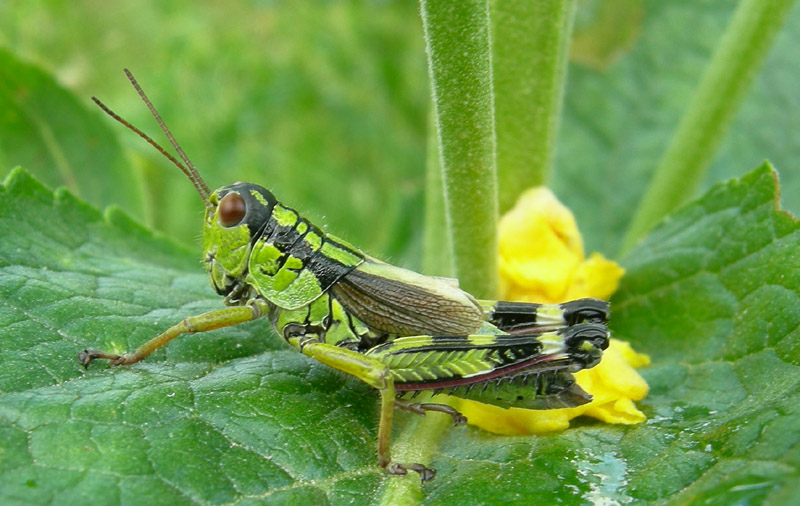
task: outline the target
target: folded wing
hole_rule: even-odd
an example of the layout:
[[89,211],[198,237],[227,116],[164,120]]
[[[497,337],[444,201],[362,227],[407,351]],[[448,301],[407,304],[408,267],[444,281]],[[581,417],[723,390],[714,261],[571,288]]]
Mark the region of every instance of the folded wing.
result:
[[331,288],[331,292],[347,311],[374,330],[398,336],[433,335],[465,335],[477,333],[483,323],[483,309],[469,294],[439,278],[430,277],[374,260],[369,259],[344,276]]
[[608,332],[604,324],[582,323],[556,331],[530,335],[418,336],[399,338],[369,350],[365,354],[385,363],[392,372],[398,393],[431,390],[504,407],[523,407],[531,409],[546,409],[575,406],[589,401],[591,397],[576,385],[571,373],[595,365],[608,344]]

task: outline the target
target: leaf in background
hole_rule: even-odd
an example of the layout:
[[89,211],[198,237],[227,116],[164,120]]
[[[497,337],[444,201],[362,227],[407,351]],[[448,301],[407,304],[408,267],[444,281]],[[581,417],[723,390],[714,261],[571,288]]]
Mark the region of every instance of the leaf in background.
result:
[[[426,123],[430,100],[419,11],[417,2],[256,2],[241,0],[207,4],[121,0],[113,4],[81,0],[68,2],[0,1],[0,45],[32,61],[41,62],[82,101],[94,95],[163,144],[167,144],[149,113],[122,74],[123,66],[134,72],[182,146],[212,189],[239,180],[263,184],[286,204],[301,210],[317,225],[364,248],[367,252],[411,266],[420,266]],[[200,220],[197,195],[182,174],[140,139],[98,112],[97,117],[143,163],[147,224],[188,245],[195,246]]]
[[489,501],[520,504],[533,497],[543,504],[581,504],[602,499],[622,504],[655,502],[671,504],[709,503],[716,504],[757,503],[790,504],[800,477],[800,342],[800,223],[777,208],[775,174],[765,165],[741,179],[715,186],[705,197],[677,212],[622,261],[628,272],[612,305],[612,329],[616,336],[633,342],[636,349],[650,354],[654,365],[642,371],[652,390],[640,404],[650,420],[644,424],[625,428],[589,422],[559,434],[527,438],[490,436],[478,431],[452,431],[441,447],[444,455],[432,462],[447,479],[432,483],[426,504],[456,504]]
[[7,51],[0,49],[0,152],[0,166],[9,167],[20,165],[34,168],[38,177],[53,187],[65,185],[77,194],[99,207],[115,204],[138,216],[142,216],[141,194],[136,177],[108,126],[100,121],[100,115],[88,111],[91,102],[87,98],[84,104],[79,103],[73,95],[59,86],[50,75],[31,64],[21,62]]
[[744,97],[750,92],[752,83],[796,0],[743,0],[735,10],[703,73],[672,137],[655,170],[622,241],[621,255],[668,214],[687,202],[698,193],[707,171],[739,110]]
[[607,68],[615,62],[633,46],[640,34],[644,0],[579,0],[570,52],[571,61],[601,71]]
[[[598,250],[611,254],[618,250],[621,232],[625,229],[650,177],[666,147],[714,49],[731,18],[737,1],[691,2],[647,0],[643,4],[640,34],[630,51],[601,72],[578,65],[570,66],[555,170],[554,189],[562,201],[575,212],[586,240],[587,250]],[[800,172],[792,169],[800,154],[800,117],[796,112],[800,100],[797,67],[797,42],[800,37],[800,9],[794,9],[789,16],[711,165],[704,184],[705,188],[720,180],[741,175],[745,168],[759,165],[767,156],[783,173],[783,190],[789,210],[800,213]]]
[[[134,123],[157,135],[156,127],[120,71],[124,65],[134,70],[184,147],[212,187],[238,180],[254,181],[269,187],[286,203],[304,211],[318,224],[371,252],[407,266],[418,266],[427,116],[430,100],[418,3],[414,2],[252,2],[241,0],[212,4],[117,1],[0,2],[0,45],[51,70],[83,100],[97,94]],[[601,71],[570,65],[553,180],[555,193],[575,212],[590,250],[616,253],[620,237],[656,164],[663,153],[709,58],[738,1],[694,2],[683,0],[582,0],[575,24],[595,34],[594,48],[608,46],[604,33],[639,30],[632,47],[617,45],[617,59]],[[800,9],[793,10],[709,171],[705,186],[737,175],[768,158],[783,172],[782,190],[789,209],[800,214],[800,171],[790,170],[800,155],[800,94],[797,48],[800,43]],[[159,191],[146,190],[145,197],[154,201],[155,226],[188,244],[194,244],[199,216],[189,211],[198,199],[181,174],[135,137],[108,121],[104,123],[125,144],[158,161],[155,170],[164,180]],[[604,6],[633,5],[625,25],[603,26]]]

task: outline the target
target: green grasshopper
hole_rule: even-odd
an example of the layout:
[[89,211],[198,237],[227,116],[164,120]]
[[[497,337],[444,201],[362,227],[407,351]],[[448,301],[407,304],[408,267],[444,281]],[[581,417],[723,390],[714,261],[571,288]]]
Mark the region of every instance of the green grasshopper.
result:
[[608,344],[608,302],[595,299],[582,299],[556,305],[478,300],[458,288],[457,281],[426,276],[382,262],[341,239],[322,231],[259,185],[239,182],[211,192],[128,69],[124,71],[179,155],[185,166],[147,135],[126,121],[93,96],[93,100],[109,115],[146,140],[186,174],[204,202],[203,260],[217,294],[225,297],[226,308],[186,318],[130,353],[120,355],[94,350],[83,350],[78,359],[86,367],[95,359],[108,359],[112,365],[134,364],[181,334],[209,331],[267,316],[282,337],[301,353],[355,377],[379,391],[381,400],[378,436],[378,465],[391,475],[404,475],[412,469],[425,481],[435,477],[435,470],[419,463],[399,463],[390,458],[390,432],[394,407],[424,415],[427,410],[448,413],[458,425],[467,419],[449,405],[410,402],[419,392],[442,393],[507,408],[549,409],[577,406],[591,401],[591,396],[577,385],[571,373],[597,365]]

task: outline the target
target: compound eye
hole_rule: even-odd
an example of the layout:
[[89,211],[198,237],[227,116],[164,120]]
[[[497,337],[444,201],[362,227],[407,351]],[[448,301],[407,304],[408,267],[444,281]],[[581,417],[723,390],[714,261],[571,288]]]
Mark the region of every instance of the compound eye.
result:
[[246,205],[243,198],[237,193],[231,192],[224,196],[220,201],[218,214],[220,224],[226,227],[232,227],[240,223],[246,214]]

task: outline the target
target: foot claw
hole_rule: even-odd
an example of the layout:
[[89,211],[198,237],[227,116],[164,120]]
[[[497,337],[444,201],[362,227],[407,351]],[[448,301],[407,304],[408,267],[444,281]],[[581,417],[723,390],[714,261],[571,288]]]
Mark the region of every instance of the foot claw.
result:
[[419,475],[422,482],[429,481],[435,478],[436,470],[418,463],[403,463],[391,462],[385,467],[385,471],[389,474],[399,476],[405,476],[409,470],[416,471]]
[[78,360],[80,364],[84,366],[84,368],[88,368],[89,364],[95,359],[109,359],[112,366],[125,364],[124,356],[112,354],[97,350],[90,350],[86,349],[78,354]]
[[81,365],[86,369],[88,369],[88,365],[92,362],[92,358],[90,355],[89,350],[84,350],[78,354],[78,360]]

